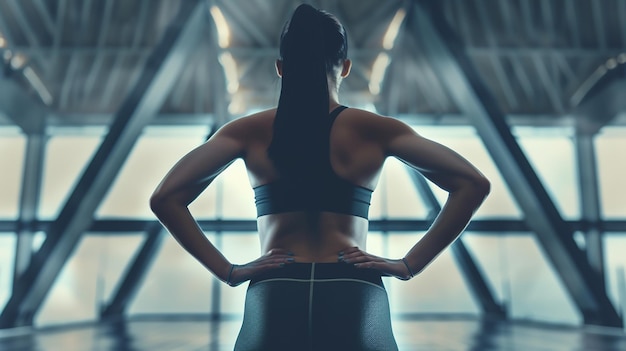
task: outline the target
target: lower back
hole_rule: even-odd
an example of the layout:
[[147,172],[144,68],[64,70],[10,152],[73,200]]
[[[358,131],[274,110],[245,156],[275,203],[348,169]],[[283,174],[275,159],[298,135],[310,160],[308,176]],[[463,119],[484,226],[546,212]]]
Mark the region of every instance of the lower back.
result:
[[268,215],[259,217],[257,222],[261,243],[262,252],[265,253],[271,249],[285,249],[291,251],[294,255],[296,262],[336,262],[340,251],[350,247],[358,247],[365,250],[366,235],[368,230],[368,221],[364,218],[348,215],[323,212],[322,213],[290,212]]

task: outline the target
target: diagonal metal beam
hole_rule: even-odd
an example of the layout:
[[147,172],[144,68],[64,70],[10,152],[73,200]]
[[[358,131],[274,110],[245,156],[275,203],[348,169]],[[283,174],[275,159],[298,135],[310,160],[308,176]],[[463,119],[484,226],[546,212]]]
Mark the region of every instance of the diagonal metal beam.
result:
[[596,324],[610,326],[620,326],[622,322],[597,274],[592,270],[583,253],[574,241],[571,229],[562,218],[541,182],[511,132],[500,108],[468,57],[461,43],[437,7],[437,3],[418,1],[411,12],[410,24],[412,29],[421,41],[424,53],[446,87],[459,109],[472,120],[487,149],[498,167],[524,214],[527,225],[534,231],[539,242],[587,324]]
[[135,296],[149,269],[162,245],[165,232],[161,223],[157,222],[151,224],[147,231],[145,240],[140,250],[138,251],[131,264],[128,265],[124,277],[120,281],[110,302],[104,307],[100,313],[100,318],[103,319],[122,317],[128,305]]
[[[474,297],[479,303],[486,316],[493,318],[506,318],[506,312],[502,305],[498,304],[492,292],[491,288],[487,282],[482,271],[463,242],[462,237],[459,237],[451,246],[452,253],[465,281]],[[429,219],[432,221],[441,210],[441,206],[429,186],[426,180],[420,173],[412,168],[406,167],[411,179],[421,198],[429,209]]]
[[601,280],[604,287],[605,270],[604,265],[603,232],[600,222],[601,216],[601,209],[598,184],[597,164],[596,160],[593,134],[588,133],[579,130],[576,134],[574,142],[576,149],[577,165],[579,177],[578,181],[580,194],[581,214],[582,220],[586,227],[584,231],[585,237],[585,251],[589,263]]
[[107,135],[77,183],[57,218],[47,231],[46,239],[16,286],[0,317],[0,329],[20,325],[30,325],[44,298],[67,260],[77,245],[83,233],[91,225],[94,213],[113,182],[117,173],[122,166],[143,129],[157,112],[185,63],[188,56],[202,36],[202,28],[205,18],[201,7],[206,3],[199,0],[180,2],[179,12],[166,30],[160,42],[149,59],[135,87],[123,102]]

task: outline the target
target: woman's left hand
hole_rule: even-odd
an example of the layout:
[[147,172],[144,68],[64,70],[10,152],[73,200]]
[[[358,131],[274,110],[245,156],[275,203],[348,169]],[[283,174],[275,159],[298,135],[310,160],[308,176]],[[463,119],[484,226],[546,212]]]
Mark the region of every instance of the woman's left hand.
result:
[[357,247],[351,247],[338,253],[338,260],[353,265],[358,268],[366,268],[375,269],[386,275],[395,277],[401,280],[409,280],[412,276],[402,259],[391,259],[380,257],[370,254],[365,251],[361,250]]

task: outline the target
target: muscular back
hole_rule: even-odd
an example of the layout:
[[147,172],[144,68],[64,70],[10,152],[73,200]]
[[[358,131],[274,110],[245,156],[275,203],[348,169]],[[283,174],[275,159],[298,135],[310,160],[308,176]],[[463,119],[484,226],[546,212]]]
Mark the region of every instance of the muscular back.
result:
[[[325,212],[318,213],[295,212],[264,215],[257,219],[262,249],[265,252],[273,248],[289,249],[301,260],[322,262],[336,260],[336,252],[354,245],[365,249],[365,239],[368,228],[366,219],[350,215]],[[331,130],[330,139],[330,159],[333,170],[340,177],[353,183],[374,190],[386,155],[384,148],[386,138],[383,132],[387,118],[357,109],[346,109],[338,116]],[[242,156],[245,162],[252,187],[272,182],[278,178],[278,174],[267,154],[267,149],[272,139],[272,128],[275,110],[269,110],[240,120],[233,126],[239,138],[245,138],[246,142],[245,152]]]

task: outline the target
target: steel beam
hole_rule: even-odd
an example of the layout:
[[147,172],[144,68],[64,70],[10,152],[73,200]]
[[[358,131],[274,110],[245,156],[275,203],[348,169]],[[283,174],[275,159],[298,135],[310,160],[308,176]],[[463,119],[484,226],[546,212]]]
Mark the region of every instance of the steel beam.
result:
[[40,191],[42,180],[45,146],[47,139],[45,127],[47,110],[43,103],[26,94],[15,82],[5,75],[4,71],[0,69],[0,109],[18,126],[27,137],[26,149],[23,168],[19,209],[19,213],[15,228],[10,231],[16,233],[16,244],[13,274],[13,290],[17,286],[17,282],[26,270],[32,260],[32,243],[36,231],[35,226],[40,195]]
[[[498,304],[486,279],[482,271],[463,242],[462,237],[459,237],[450,247],[458,268],[461,270],[463,277],[473,296],[480,305],[484,314],[491,318],[506,318],[506,312],[502,305]],[[421,198],[425,203],[429,211],[428,219],[433,221],[441,210],[441,206],[429,186],[425,178],[419,172],[407,166],[407,170],[413,183]]]
[[166,232],[160,222],[151,224],[146,233],[146,238],[140,250],[138,251],[131,264],[128,265],[124,276],[118,284],[112,299],[100,312],[100,319],[108,319],[122,317],[128,305],[135,296],[149,269],[161,247]]
[[595,156],[594,136],[587,133],[581,132],[576,134],[574,142],[575,144],[579,179],[580,201],[581,217],[585,226],[584,230],[585,238],[585,251],[587,255],[587,259],[592,268],[601,280],[604,287],[605,272],[604,265],[603,232],[600,223],[601,216],[599,190],[598,183],[597,164]]
[[18,226],[16,231],[17,237],[14,265],[13,286],[14,290],[18,285],[17,282],[22,276],[30,264],[33,253],[33,241],[35,233],[34,224],[37,218],[37,211],[39,203],[43,172],[45,148],[47,137],[42,127],[41,133],[27,135],[26,153],[24,160],[19,211]]
[[574,241],[572,230],[562,218],[532,167],[511,132],[500,108],[465,52],[462,44],[437,7],[436,2],[416,1],[413,10],[409,15],[410,27],[419,39],[422,49],[460,110],[472,120],[487,149],[503,176],[524,214],[526,222],[535,234],[548,259],[552,264],[570,296],[582,315],[585,323],[612,326],[621,326],[622,322],[616,310],[609,299],[600,279],[590,266],[583,253]]
[[[109,126],[115,114],[101,113],[63,113],[59,114],[51,112],[48,116],[49,133],[63,133],[67,130],[71,133],[76,133],[75,127],[96,126]],[[412,125],[435,125],[440,127],[451,126],[467,126],[472,124],[466,115],[454,113],[444,114],[412,113],[397,113],[392,115]],[[532,114],[511,114],[506,116],[506,120],[512,125],[519,126],[548,127],[574,127],[576,122],[572,115]],[[208,121],[215,119],[215,115],[211,113],[203,113],[199,114],[191,113],[160,114],[154,117],[151,125],[194,126],[206,126]],[[611,120],[612,126],[626,126],[626,113],[620,118],[619,116]],[[0,121],[0,126],[7,125],[5,121]],[[208,65],[202,65],[203,69],[209,70]]]
[[190,51],[194,49],[202,36],[201,28],[205,20],[203,8],[204,1],[180,1],[180,10],[166,30],[161,40],[148,60],[140,77],[134,88],[123,102],[107,135],[77,183],[57,218],[48,229],[46,239],[15,287],[14,291],[0,316],[0,328],[32,324],[33,318],[50,288],[67,260],[78,244],[82,234],[90,227],[94,213],[110,187],[143,129],[157,112],[185,63]]
[[[513,219],[502,219],[496,220],[478,219],[471,221],[465,231],[490,236],[502,236],[526,234],[532,230],[523,220]],[[117,219],[115,220],[94,220],[85,235],[95,233],[105,235],[144,235],[146,227],[155,221],[138,219]],[[382,220],[372,219],[370,223],[370,230],[374,232],[378,231],[399,232],[411,232],[427,230],[431,222],[423,219],[386,219]],[[199,220],[199,226],[206,232],[221,231],[225,233],[230,232],[257,232],[256,220],[228,220],[218,219],[216,220]],[[626,235],[626,220],[603,220],[598,223],[605,233],[610,233],[614,235]],[[19,223],[15,220],[0,220],[0,235],[13,235],[17,230]],[[38,220],[33,223],[33,231],[46,231],[52,226],[52,221],[44,220]],[[567,221],[567,225],[575,231],[585,231],[589,226],[582,220]]]
[[573,112],[577,121],[575,143],[578,166],[581,212],[582,219],[585,224],[583,231],[585,235],[585,250],[589,264],[598,276],[604,286],[605,271],[604,266],[603,231],[601,224],[601,206],[594,139],[595,134],[606,124],[610,123],[618,114],[626,110],[626,102],[623,98],[623,93],[626,88],[626,63],[618,64],[616,60],[613,64],[606,64],[598,68],[579,88],[572,97]]
[[[27,138],[22,177],[18,219],[15,231],[17,237],[14,263],[13,286],[26,270],[32,258],[32,245],[35,232],[34,228],[37,215],[43,171],[45,148],[47,139],[45,126],[47,110],[41,102],[27,95],[17,86],[13,82],[2,79],[0,83],[0,89],[3,93],[0,97],[0,110],[7,111],[10,119],[20,126]],[[0,72],[0,78],[4,78]]]

